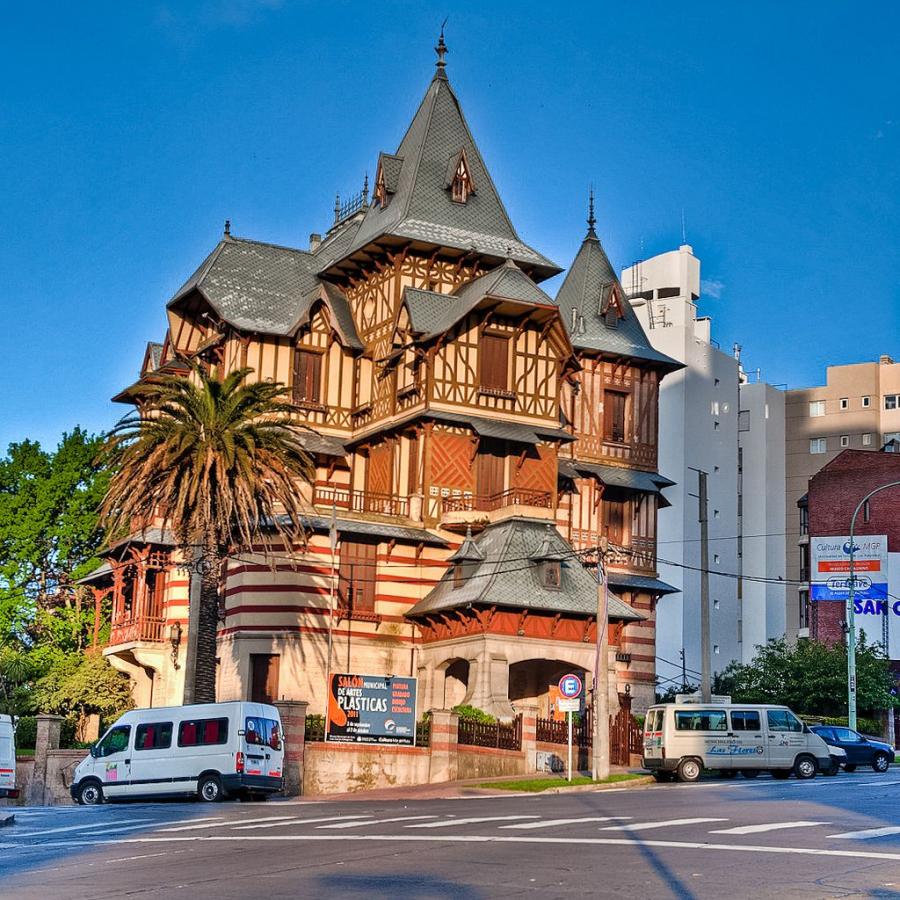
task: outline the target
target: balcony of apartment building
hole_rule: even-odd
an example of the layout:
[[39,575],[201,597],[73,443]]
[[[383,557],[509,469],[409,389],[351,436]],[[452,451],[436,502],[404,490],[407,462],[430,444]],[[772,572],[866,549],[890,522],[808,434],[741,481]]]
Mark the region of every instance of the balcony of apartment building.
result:
[[440,526],[448,530],[463,532],[468,528],[477,530],[503,518],[515,517],[544,518],[550,520],[554,518],[554,492],[522,488],[512,488],[504,491],[481,494],[466,492],[453,492],[438,498],[438,519]]
[[135,563],[114,566],[114,576],[110,625],[109,648],[139,643],[162,644],[169,640],[163,604],[166,576],[165,568],[151,569]]

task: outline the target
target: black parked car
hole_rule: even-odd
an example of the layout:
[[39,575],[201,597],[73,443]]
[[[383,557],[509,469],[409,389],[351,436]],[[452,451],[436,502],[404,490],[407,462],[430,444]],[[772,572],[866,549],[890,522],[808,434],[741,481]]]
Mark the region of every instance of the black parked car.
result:
[[844,767],[846,771],[852,772],[860,765],[869,765],[878,773],[886,772],[894,760],[894,749],[888,744],[878,739],[865,736],[849,728],[836,726],[814,725],[810,729],[824,739],[829,745],[839,747],[847,752],[847,761]]

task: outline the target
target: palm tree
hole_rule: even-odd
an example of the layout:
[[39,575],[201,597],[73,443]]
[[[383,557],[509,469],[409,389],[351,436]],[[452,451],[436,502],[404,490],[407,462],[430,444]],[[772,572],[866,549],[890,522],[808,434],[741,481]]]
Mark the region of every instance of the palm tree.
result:
[[300,438],[301,427],[291,420],[295,409],[286,399],[287,388],[279,384],[244,381],[252,369],[235,370],[220,382],[193,363],[191,376],[164,376],[131,388],[130,395],[138,409],[121,420],[106,437],[105,454],[114,472],[100,512],[109,536],[120,535],[161,516],[201,577],[201,586],[197,622],[195,659],[187,661],[189,677],[194,666],[194,702],[215,702],[215,670],[219,583],[227,556],[257,544],[271,550],[274,540],[288,548],[301,534],[302,503],[296,482],[311,482],[315,467]]

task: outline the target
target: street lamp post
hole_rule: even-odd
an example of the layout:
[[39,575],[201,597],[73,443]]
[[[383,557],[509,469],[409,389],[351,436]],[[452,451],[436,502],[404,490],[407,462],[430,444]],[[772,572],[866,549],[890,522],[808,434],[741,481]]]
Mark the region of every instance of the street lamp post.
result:
[[[860,500],[855,509],[850,524],[849,547],[849,555],[847,615],[848,640],[847,645],[848,671],[848,727],[856,731],[857,725],[856,647],[856,638],[854,596],[855,581],[854,574],[854,533],[857,516],[868,500],[876,494],[884,490],[895,487],[900,487],[900,481],[895,481],[880,486],[871,491]],[[888,646],[883,649],[888,653]]]

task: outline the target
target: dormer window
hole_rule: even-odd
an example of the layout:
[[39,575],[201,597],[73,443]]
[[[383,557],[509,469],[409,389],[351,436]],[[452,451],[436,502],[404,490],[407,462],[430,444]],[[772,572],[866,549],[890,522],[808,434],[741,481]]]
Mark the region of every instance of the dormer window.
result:
[[557,590],[561,589],[561,562],[558,560],[548,560],[542,563],[543,573],[543,583],[546,588]]
[[624,308],[618,285],[614,282],[604,290],[601,304],[600,313],[603,317],[607,327],[617,327],[619,319],[624,318]]
[[452,201],[460,203],[466,203],[470,194],[475,193],[475,185],[464,147],[457,154],[450,157],[447,174],[446,185],[450,190]]
[[388,195],[385,182],[383,168],[379,167],[373,192],[373,200],[383,208],[388,204]]
[[461,588],[464,582],[463,565],[460,561],[454,564],[453,571],[453,590]]

